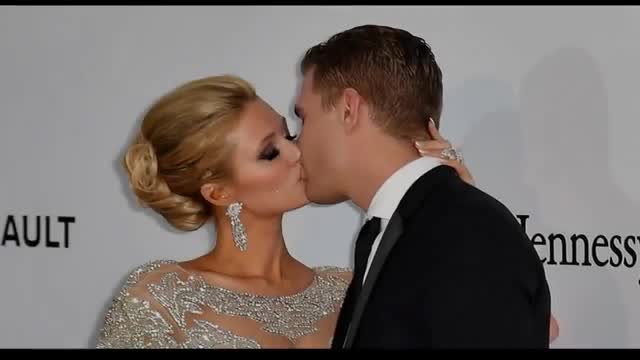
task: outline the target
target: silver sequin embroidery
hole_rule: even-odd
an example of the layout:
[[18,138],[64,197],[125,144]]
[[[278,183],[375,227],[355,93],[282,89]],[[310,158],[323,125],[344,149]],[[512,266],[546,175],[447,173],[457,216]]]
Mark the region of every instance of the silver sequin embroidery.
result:
[[260,349],[259,345],[255,340],[235,335],[217,325],[204,320],[194,320],[194,326],[187,330],[187,340],[183,343],[181,347],[187,349],[207,349],[211,348],[226,349]]
[[199,276],[192,275],[185,281],[181,280],[176,272],[164,274],[160,282],[149,285],[149,290],[154,296],[171,314],[174,319],[181,327],[185,326],[187,312],[202,314],[202,306],[206,306],[220,314],[247,317],[261,324],[263,330],[270,333],[287,337],[290,341],[294,341],[298,338],[316,332],[317,328],[313,326],[317,321],[335,311],[337,305],[341,303],[348,285],[345,280],[337,276],[316,276],[312,284],[303,291],[297,294],[288,296],[262,296],[237,292],[222,288],[209,285]]
[[97,348],[173,348],[177,346],[173,336],[173,329],[159,313],[151,309],[148,302],[139,300],[130,296],[128,291],[131,286],[135,285],[144,274],[157,269],[169,261],[157,261],[140,267],[130,274],[120,292],[111,305],[107,313],[104,324],[98,336]]
[[[186,316],[189,313],[201,315],[205,306],[221,314],[247,317],[261,324],[264,331],[286,337],[291,341],[318,330],[314,325],[317,321],[335,311],[337,306],[341,304],[349,282],[340,276],[316,275],[313,283],[305,290],[297,294],[289,296],[261,296],[235,292],[207,284],[202,277],[191,275],[184,281],[180,279],[177,272],[169,272],[163,275],[159,282],[148,285],[148,289],[155,299],[161,304],[184,333],[184,341],[177,343],[174,329],[160,313],[150,307],[148,302],[131,297],[128,292],[128,288],[135,285],[144,274],[155,270],[165,264],[176,264],[173,260],[160,260],[143,265],[131,273],[119,295],[114,301],[108,313],[98,340],[97,348],[261,348],[255,340],[239,336],[205,320],[195,319],[191,327],[187,329]],[[317,273],[332,270],[339,272],[349,270],[326,266],[314,268]]]

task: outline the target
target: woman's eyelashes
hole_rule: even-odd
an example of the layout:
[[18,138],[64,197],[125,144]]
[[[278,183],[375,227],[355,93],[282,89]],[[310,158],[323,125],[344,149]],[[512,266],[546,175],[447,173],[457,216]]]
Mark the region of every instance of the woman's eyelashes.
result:
[[[262,160],[272,161],[280,155],[280,150],[272,144],[269,144],[261,153],[259,159]],[[288,135],[284,137],[289,141],[294,141],[297,137],[297,135]]]
[[260,155],[259,159],[262,160],[266,160],[271,161],[279,156],[280,152],[276,147],[272,145],[268,145],[262,152]]

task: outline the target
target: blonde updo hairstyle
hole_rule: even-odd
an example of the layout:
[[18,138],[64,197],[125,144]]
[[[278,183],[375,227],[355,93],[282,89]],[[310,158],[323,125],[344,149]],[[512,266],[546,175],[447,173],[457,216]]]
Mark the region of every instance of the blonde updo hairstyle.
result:
[[233,146],[226,141],[227,136],[237,123],[246,105],[258,97],[251,84],[235,76],[223,75],[194,80],[178,87],[155,102],[144,116],[139,135],[129,147],[124,157],[124,165],[129,177],[130,186],[142,206],[150,207],[161,215],[172,225],[180,230],[189,231],[197,230],[211,218],[213,206],[200,195],[200,188],[205,183],[228,179],[233,175],[229,164]]

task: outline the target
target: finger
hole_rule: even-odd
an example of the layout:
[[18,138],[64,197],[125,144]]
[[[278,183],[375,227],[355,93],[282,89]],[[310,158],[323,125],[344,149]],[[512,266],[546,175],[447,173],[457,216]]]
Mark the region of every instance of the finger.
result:
[[421,156],[428,156],[440,159],[443,163],[448,163],[455,164],[456,170],[458,167],[465,172],[470,172],[466,168],[461,162],[460,160],[451,159],[447,157],[443,156],[442,151],[438,150],[429,150],[417,149]]
[[422,149],[418,149],[419,153],[423,156],[429,156],[437,158],[444,160],[450,160],[449,158],[445,158],[442,154],[442,150]]
[[415,144],[416,148],[426,150],[438,150],[442,151],[443,150],[451,147],[451,144],[447,141],[437,141],[434,140],[430,141],[416,141]]
[[429,133],[434,140],[445,141],[446,141],[446,139],[440,135],[440,134],[436,126],[434,121],[430,118],[428,122],[428,129]]

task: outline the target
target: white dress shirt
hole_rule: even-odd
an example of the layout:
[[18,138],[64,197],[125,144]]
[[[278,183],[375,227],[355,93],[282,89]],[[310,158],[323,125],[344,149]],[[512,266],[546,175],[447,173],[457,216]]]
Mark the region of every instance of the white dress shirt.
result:
[[424,156],[406,164],[390,176],[377,191],[372,200],[366,215],[365,221],[378,216],[381,220],[381,227],[380,232],[374,241],[368,259],[367,265],[363,279],[363,285],[366,279],[369,269],[387,225],[391,217],[396,210],[402,198],[415,181],[428,171],[442,164],[442,161],[438,158]]

